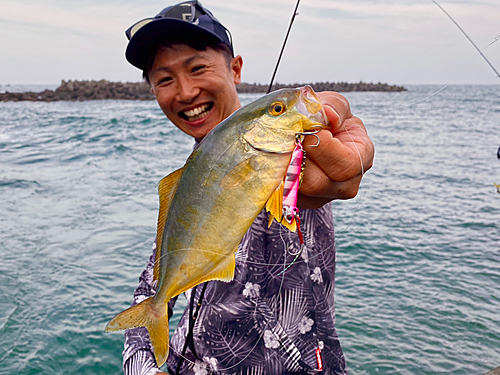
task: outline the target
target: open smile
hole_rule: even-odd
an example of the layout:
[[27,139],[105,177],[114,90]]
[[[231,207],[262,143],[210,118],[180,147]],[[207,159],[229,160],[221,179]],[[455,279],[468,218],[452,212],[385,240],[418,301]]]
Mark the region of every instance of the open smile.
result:
[[213,107],[214,103],[210,102],[211,103],[206,103],[186,111],[181,111],[179,112],[179,116],[185,120],[191,122],[199,120],[203,118],[208,115],[210,111]]

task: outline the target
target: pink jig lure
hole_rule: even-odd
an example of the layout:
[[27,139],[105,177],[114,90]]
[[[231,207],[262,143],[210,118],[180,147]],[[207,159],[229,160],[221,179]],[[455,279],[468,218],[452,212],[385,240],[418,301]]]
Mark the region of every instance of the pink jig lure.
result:
[[284,186],[283,199],[283,216],[290,225],[297,216],[298,218],[297,198],[305,160],[305,151],[299,138],[297,138],[295,149],[294,149],[290,163],[287,170]]

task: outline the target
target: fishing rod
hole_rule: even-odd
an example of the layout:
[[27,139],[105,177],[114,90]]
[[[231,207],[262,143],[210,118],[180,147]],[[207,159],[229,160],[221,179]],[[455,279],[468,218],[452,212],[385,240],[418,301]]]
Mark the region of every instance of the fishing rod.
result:
[[296,6],[291,19],[290,24],[285,37],[280,54],[279,55],[271,80],[266,94],[269,94],[272,88],[273,83],[283,54],[289,35],[295,18],[298,14],[297,12],[300,1],[301,0],[297,0]]
[[493,70],[498,77],[499,78],[500,78],[500,74],[498,72],[482,52],[468,35],[444,8],[434,0],[431,0],[434,4],[438,6],[451,20],[459,29],[471,43],[483,58]]

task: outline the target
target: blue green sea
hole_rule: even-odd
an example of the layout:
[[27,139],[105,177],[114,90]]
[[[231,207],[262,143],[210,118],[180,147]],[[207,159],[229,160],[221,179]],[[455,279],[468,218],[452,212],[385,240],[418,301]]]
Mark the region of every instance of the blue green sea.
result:
[[[500,365],[500,195],[493,183],[500,183],[500,161],[496,154],[500,144],[500,85],[480,86],[449,86],[428,99],[415,103],[438,90],[440,86],[409,86],[406,93],[346,93],[355,114],[363,119],[376,147],[375,165],[364,177],[358,197],[349,201],[336,201],[331,205],[336,219],[337,257],[336,311],[337,328],[351,374],[483,374]],[[0,103],[0,374],[120,374],[123,333],[104,333],[104,327],[111,317],[129,305],[140,274],[147,261],[155,235],[158,202],[157,183],[165,175],[183,165],[193,146],[193,141],[169,123],[155,102],[107,101],[36,103],[32,102]],[[255,99],[257,95],[241,94],[243,105]]]

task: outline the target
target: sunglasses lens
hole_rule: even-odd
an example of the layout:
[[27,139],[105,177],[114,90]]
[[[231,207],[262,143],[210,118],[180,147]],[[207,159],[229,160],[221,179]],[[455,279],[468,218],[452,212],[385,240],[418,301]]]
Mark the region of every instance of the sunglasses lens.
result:
[[161,13],[154,18],[151,18],[140,21],[134,25],[128,30],[126,32],[129,41],[137,31],[147,24],[157,19],[162,18],[172,18],[182,20],[186,22],[193,22],[197,16],[197,12],[196,7],[193,2],[185,2],[177,5],[165,12]]
[[127,35],[130,40],[136,32],[144,26],[149,23],[153,21],[154,19],[150,18],[152,19],[147,19],[140,21],[130,28],[130,30],[128,34]]
[[165,17],[178,19],[182,20],[186,22],[191,22],[194,16],[193,8],[191,3],[184,3],[176,6],[172,8],[162,15],[162,17]]

